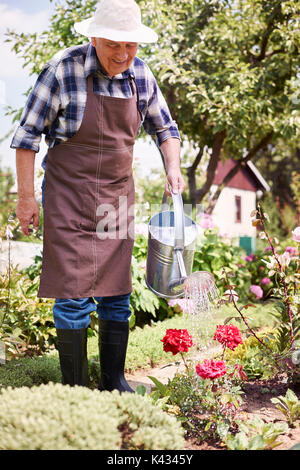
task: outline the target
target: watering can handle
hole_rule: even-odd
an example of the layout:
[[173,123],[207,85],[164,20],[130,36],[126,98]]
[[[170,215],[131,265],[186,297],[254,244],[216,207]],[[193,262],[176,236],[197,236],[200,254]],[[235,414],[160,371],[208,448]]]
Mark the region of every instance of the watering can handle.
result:
[[[172,196],[174,215],[175,237],[174,250],[179,250],[184,251],[184,214],[182,197],[180,193],[175,194],[171,192]],[[165,192],[163,196],[162,207],[163,207],[167,204],[167,200],[168,196]]]

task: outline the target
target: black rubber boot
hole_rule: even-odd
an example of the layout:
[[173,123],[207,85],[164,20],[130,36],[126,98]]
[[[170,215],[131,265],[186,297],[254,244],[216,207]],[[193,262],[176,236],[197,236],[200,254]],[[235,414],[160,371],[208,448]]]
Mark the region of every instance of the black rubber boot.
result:
[[100,365],[101,373],[100,377],[99,390],[101,391],[108,390],[106,391],[118,390],[121,392],[129,392],[134,393],[134,391],[127,382],[124,376],[124,370],[129,332],[129,323],[110,320],[99,319],[99,343]]
[[58,345],[60,364],[62,375],[62,383],[73,386],[75,385],[88,386],[88,372],[87,349],[87,328],[83,328],[81,329],[57,329]]

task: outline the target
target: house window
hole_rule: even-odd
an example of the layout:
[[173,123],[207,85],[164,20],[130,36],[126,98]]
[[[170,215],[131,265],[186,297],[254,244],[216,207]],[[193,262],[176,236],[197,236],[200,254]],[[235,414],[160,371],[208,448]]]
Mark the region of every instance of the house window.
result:
[[241,216],[242,218],[241,209],[241,196],[235,196],[235,223],[241,223]]

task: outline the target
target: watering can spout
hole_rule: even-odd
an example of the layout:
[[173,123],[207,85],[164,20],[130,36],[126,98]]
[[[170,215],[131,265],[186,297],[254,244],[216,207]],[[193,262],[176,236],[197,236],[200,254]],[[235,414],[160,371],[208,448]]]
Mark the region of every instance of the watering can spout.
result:
[[175,294],[181,291],[182,291],[184,283],[187,278],[187,275],[184,262],[183,260],[182,251],[180,248],[174,248],[174,252],[176,253],[179,269],[180,275],[180,277],[172,279],[169,283],[169,289]]
[[185,280],[186,282],[187,277],[182,277],[174,279],[173,279],[170,281],[168,286],[170,290],[171,291],[175,294],[179,292],[181,293]]

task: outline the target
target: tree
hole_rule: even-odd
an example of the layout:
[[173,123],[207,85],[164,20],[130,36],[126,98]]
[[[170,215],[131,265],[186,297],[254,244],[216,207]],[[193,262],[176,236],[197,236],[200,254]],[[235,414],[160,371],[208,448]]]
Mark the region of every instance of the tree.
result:
[[[300,33],[299,6],[296,0],[139,0],[145,22],[159,33],[159,45],[142,47],[140,51],[156,75],[174,117],[178,123],[184,138],[191,142],[198,151],[187,170],[190,198],[193,203],[200,203],[209,192],[218,162],[230,157],[237,161],[236,165],[226,177],[210,204],[210,212],[221,189],[247,161],[259,158],[268,145],[275,145],[279,139],[294,149],[300,136],[299,95],[299,78],[300,66],[299,59]],[[38,37],[34,34],[18,34],[10,31],[8,37],[17,53],[22,55],[26,64],[31,64],[31,73],[39,72],[43,64],[59,50],[70,45],[78,44],[87,40],[74,33],[73,23],[89,16],[94,9],[96,1],[64,0],[64,5],[58,4],[47,31]],[[197,171],[206,148],[211,149],[204,183],[198,189],[196,182]]]
[[[300,71],[299,53],[300,39],[299,5],[297,1],[239,0],[234,1],[182,0],[175,1],[161,0],[139,2],[143,8],[150,12],[149,20],[160,35],[159,48],[153,54],[148,50],[148,61],[160,79],[160,84],[168,99],[169,106],[183,133],[200,150],[187,170],[191,201],[200,202],[209,191],[219,160],[232,157],[238,161],[214,195],[214,202],[222,189],[246,161],[259,158],[269,143],[275,145],[278,139],[285,141],[291,147],[295,146],[300,134],[298,75]],[[195,175],[206,146],[212,149],[204,184],[198,190],[195,183]]]

